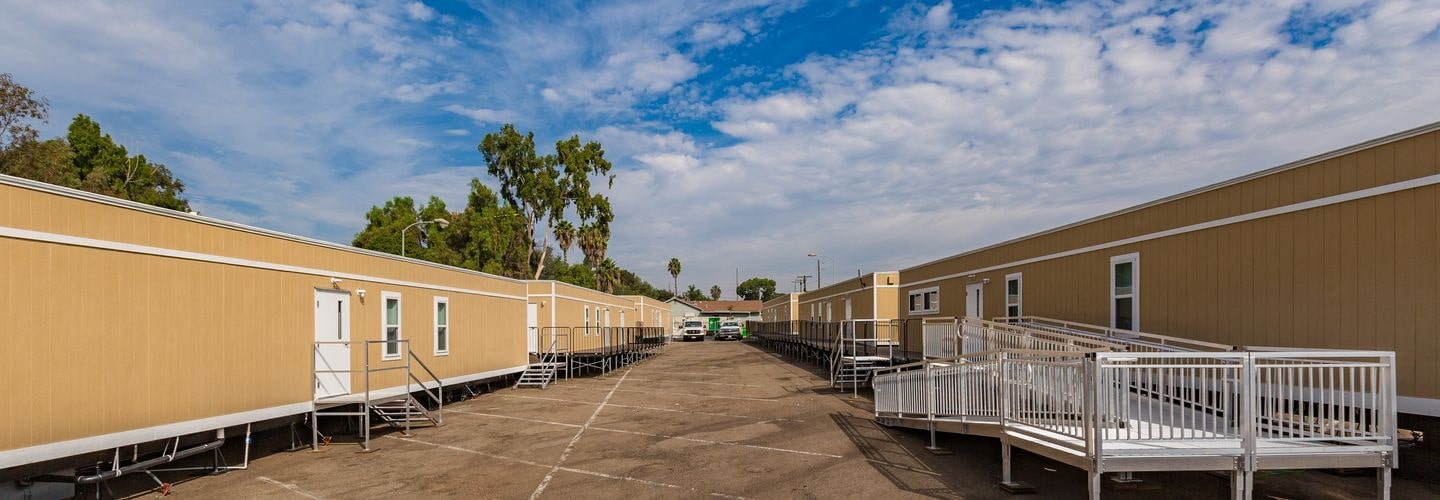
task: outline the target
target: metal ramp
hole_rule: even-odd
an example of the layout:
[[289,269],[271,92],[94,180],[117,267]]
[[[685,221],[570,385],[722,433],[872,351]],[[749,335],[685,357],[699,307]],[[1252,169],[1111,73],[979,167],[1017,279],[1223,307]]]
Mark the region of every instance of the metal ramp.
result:
[[1100,497],[1100,476],[1109,472],[1202,470],[1231,472],[1234,498],[1251,498],[1254,472],[1261,470],[1332,468],[1375,468],[1378,496],[1387,498],[1397,454],[1393,352],[1252,348],[1234,351],[1190,350],[1203,345],[1140,335],[1075,335],[1010,323],[966,318],[956,321],[954,345],[966,350],[953,356],[874,370],[876,420],[885,425],[998,437],[1002,443],[1002,482],[1012,484],[1009,451],[1015,446],[1087,471],[1090,498]]

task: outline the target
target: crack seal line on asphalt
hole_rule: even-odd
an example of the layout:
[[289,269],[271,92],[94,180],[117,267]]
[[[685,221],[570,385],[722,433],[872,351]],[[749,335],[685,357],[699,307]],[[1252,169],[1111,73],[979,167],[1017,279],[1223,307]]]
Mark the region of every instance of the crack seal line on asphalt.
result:
[[[637,392],[649,394],[674,395],[716,399],[727,399],[751,401],[776,402],[782,401],[777,398],[757,398],[713,395],[696,394],[690,393],[662,392],[646,390],[626,389],[621,389],[620,392]],[[591,390],[605,390],[603,388]]]
[[271,484],[301,496],[314,500],[320,500],[320,497],[307,492],[296,485],[290,483],[286,483],[264,476],[260,476],[256,479]]
[[[781,452],[840,459],[844,457],[839,455],[756,445],[727,441],[719,441],[626,430],[592,426],[588,429],[603,432],[620,433],[667,439],[672,439],[695,442],[704,444],[733,446]],[[576,424],[539,420],[530,418],[457,410],[452,409],[447,412],[495,418],[518,420],[522,421],[568,427],[582,427]]]
[[[553,468],[552,465],[501,455],[450,445],[429,442],[413,438],[388,435],[382,437],[408,442],[436,447],[442,449],[465,453],[541,468]],[[562,466],[554,470],[608,479],[639,483],[653,486],[676,489],[685,489],[699,493],[701,491],[694,488],[689,488],[673,484],[636,478],[631,476],[621,476],[588,470]],[[745,497],[712,492],[708,496],[737,499],[745,499]]]
[[[608,406],[622,408],[702,415],[738,418],[755,420],[761,423],[768,422],[783,422],[804,423],[805,420],[785,418],[771,418],[746,415],[665,408],[630,405],[614,403],[609,403]],[[499,397],[528,399],[594,405],[600,403],[594,402],[533,396],[500,394]]]
[[713,385],[752,388],[762,388],[762,386],[746,384],[740,384],[724,383],[697,381],[692,381],[673,379],[655,379],[633,378],[629,380],[636,381],[663,382],[669,382],[693,384]]
[[541,481],[530,497],[530,500],[536,500],[541,495],[548,485],[552,481],[556,471],[561,468],[585,432],[589,428],[630,373],[631,369],[627,369],[611,389],[570,441],[551,470]]

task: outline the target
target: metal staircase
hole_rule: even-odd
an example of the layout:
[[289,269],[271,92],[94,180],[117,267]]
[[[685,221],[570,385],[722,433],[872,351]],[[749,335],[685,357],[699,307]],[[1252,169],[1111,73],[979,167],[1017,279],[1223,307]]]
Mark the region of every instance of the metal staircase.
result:
[[892,325],[874,320],[848,320],[841,323],[830,358],[830,375],[832,388],[841,389],[850,389],[858,393],[858,388],[871,385],[873,372],[877,369],[890,366],[894,360],[894,348],[899,344],[890,333]]
[[514,388],[533,387],[543,389],[556,380],[558,371],[562,368],[566,368],[568,364],[560,361],[559,344],[559,339],[561,335],[551,334],[549,344],[545,351],[539,353],[538,362],[529,364],[516,383]]
[[[321,376],[328,377],[341,376],[349,378],[357,374],[362,386],[360,390],[313,398],[310,419],[312,449],[318,449],[322,444],[318,422],[321,417],[361,418],[361,447],[370,450],[371,430],[375,422],[408,432],[416,425],[443,426],[443,381],[413,353],[408,339],[387,341],[315,341],[312,347],[317,353],[322,345],[355,343],[362,346],[365,363],[363,369],[335,369],[319,366],[312,367],[312,378],[318,386]],[[399,359],[383,359],[377,364],[372,363],[372,346],[379,348],[389,347],[402,354]],[[386,372],[402,372],[403,383],[376,389],[377,380]]]
[[443,425],[443,421],[438,410],[431,410],[414,397],[408,394],[401,398],[377,403],[371,405],[372,414],[382,422],[393,428],[408,430],[414,424],[437,426]]

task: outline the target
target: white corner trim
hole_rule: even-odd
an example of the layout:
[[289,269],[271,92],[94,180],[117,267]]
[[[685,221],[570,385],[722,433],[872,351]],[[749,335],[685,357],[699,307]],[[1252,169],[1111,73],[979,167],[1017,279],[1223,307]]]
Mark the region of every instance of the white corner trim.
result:
[[[912,287],[969,275],[994,271],[1142,242],[1295,212],[1432,185],[1440,184],[1440,174],[1418,178],[1279,207],[1214,220],[1147,234],[1021,260],[904,283],[903,287]],[[1002,244],[960,254],[967,255],[986,249],[996,248]],[[924,267],[927,263],[906,269],[912,270]],[[951,259],[947,258],[932,263],[944,262]]]
[[[103,240],[7,227],[0,227],[0,237],[114,251],[236,266],[325,277],[332,277],[350,280],[419,288],[515,300],[527,300],[522,296],[386,278],[247,259]],[[454,271],[464,271],[457,268],[445,268]]]

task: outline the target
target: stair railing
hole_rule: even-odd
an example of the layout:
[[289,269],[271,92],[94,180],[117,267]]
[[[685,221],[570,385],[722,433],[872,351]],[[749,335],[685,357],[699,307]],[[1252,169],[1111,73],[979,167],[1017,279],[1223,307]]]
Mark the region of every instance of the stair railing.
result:
[[[437,424],[443,424],[443,382],[424,362],[417,358],[407,344],[406,355],[407,389],[407,394],[414,394],[410,389],[411,381],[419,385],[422,392],[435,401],[436,407],[432,416],[425,406],[420,405],[427,415],[434,418]],[[426,382],[417,377],[411,367],[412,363],[419,366],[422,371],[434,382],[435,387],[433,392],[426,386]],[[407,422],[407,433],[408,431],[408,420]]]

